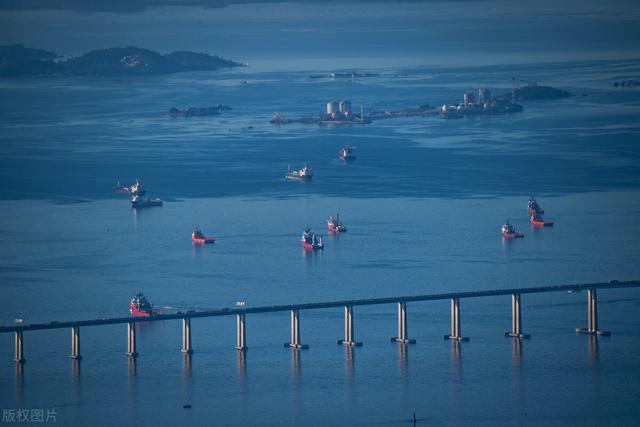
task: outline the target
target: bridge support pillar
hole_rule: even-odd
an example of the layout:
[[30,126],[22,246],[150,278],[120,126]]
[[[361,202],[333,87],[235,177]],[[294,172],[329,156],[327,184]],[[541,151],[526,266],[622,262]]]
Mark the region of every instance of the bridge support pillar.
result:
[[80,351],[80,333],[79,326],[71,326],[71,351],[70,358],[78,360],[82,359]]
[[131,358],[135,358],[139,355],[136,350],[136,327],[135,322],[127,322],[127,351],[125,354]]
[[338,340],[337,343],[341,345],[356,346],[361,346],[363,343],[355,341],[354,337],[353,318],[353,309],[351,305],[344,306],[344,340]]
[[529,334],[524,334],[522,331],[522,324],[521,307],[520,294],[514,293],[512,296],[512,313],[511,332],[505,332],[505,336],[523,339],[531,338]]
[[181,352],[188,354],[194,353],[193,352],[191,341],[191,329],[190,318],[183,318],[182,327],[182,345]]
[[243,351],[247,349],[246,342],[246,333],[245,318],[245,314],[244,313],[240,314],[237,314],[236,319],[237,326],[236,345],[236,349]]
[[397,337],[392,337],[391,340],[393,342],[398,342],[406,344],[413,344],[417,341],[414,339],[408,339],[406,307],[406,302],[398,302],[398,333]]
[[23,340],[23,331],[15,331],[14,348],[14,356],[13,361],[19,364],[23,364],[26,361],[24,357]]
[[587,319],[588,321],[587,328],[576,328],[576,333],[581,333],[599,335],[610,335],[610,332],[604,331],[598,329],[597,301],[597,293],[596,289],[588,289],[587,292],[588,303],[587,306]]
[[291,341],[284,343],[284,347],[290,347],[298,349],[307,349],[309,345],[304,345],[300,344],[300,338],[299,315],[299,310],[291,310]]
[[443,339],[448,339],[458,341],[467,341],[470,339],[467,337],[463,337],[461,334],[460,311],[460,307],[459,298],[451,298],[451,335],[445,335]]

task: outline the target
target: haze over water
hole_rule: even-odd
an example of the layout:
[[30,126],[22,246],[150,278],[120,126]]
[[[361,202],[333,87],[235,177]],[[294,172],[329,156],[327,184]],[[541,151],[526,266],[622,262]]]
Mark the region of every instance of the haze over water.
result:
[[[532,6],[517,1],[385,4],[251,4],[217,9],[159,8],[131,14],[3,11],[0,17],[0,44],[21,43],[71,56],[96,48],[131,45],[167,52],[177,50],[203,51],[250,64],[241,69],[132,78],[0,79],[0,174],[0,325],[22,318],[27,323],[126,316],[129,299],[140,289],[164,312],[233,307],[238,299],[254,306],[640,278],[640,207],[639,90],[613,87],[613,82],[640,77],[638,7],[637,3],[541,2]],[[239,357],[234,349],[235,324],[232,318],[193,320],[193,359],[181,358],[179,322],[157,322],[138,328],[138,363],[127,365],[124,326],[82,328],[82,370],[70,368],[68,330],[25,332],[26,363],[20,376],[12,364],[12,335],[0,335],[0,408],[55,408],[61,425],[352,425],[410,425],[414,411],[419,424],[630,425],[639,418],[640,376],[639,291],[605,291],[599,293],[600,327],[613,332],[612,337],[593,339],[572,332],[586,323],[586,297],[583,293],[523,296],[524,329],[532,338],[519,344],[502,337],[510,322],[509,298],[462,300],[463,334],[472,339],[459,347],[441,339],[449,327],[449,302],[409,304],[409,334],[418,344],[406,347],[388,343],[397,330],[395,305],[354,308],[356,338],[365,345],[352,351],[334,344],[342,336],[342,310],[301,312],[302,341],[311,348],[299,354],[281,346],[290,337],[288,312],[247,316],[248,353]],[[383,120],[364,126],[330,128],[298,124],[270,125],[272,112],[294,117],[320,115],[329,99],[349,99],[377,112],[461,101],[462,93],[486,85],[496,94],[510,91],[513,77],[571,91],[575,96],[557,101],[529,101],[521,114],[453,119],[412,117]],[[306,226],[326,235],[325,218],[339,212],[350,231],[338,238],[325,236],[325,252],[304,255],[298,237]],[[115,181],[128,185],[140,177],[152,195],[166,200],[162,208],[132,212],[128,199],[112,192]],[[216,117],[170,119],[166,112],[172,107],[210,106],[220,103],[233,107]],[[530,195],[536,195],[556,227],[542,230],[530,229],[525,207]],[[313,183],[285,183],[282,172],[307,162],[315,168]],[[313,79],[309,76],[343,70],[377,72],[377,77],[348,80]],[[188,237],[195,225],[217,238],[214,246],[193,247]],[[504,243],[498,232],[508,218],[526,238]],[[357,161],[341,164],[336,153],[345,144],[357,145]]]

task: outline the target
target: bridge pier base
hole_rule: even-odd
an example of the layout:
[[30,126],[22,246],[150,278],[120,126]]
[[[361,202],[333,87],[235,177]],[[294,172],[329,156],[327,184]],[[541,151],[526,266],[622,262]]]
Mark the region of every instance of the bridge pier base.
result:
[[191,341],[191,331],[190,318],[183,318],[182,327],[182,344],[181,353],[192,354],[193,352]]
[[135,322],[127,322],[127,351],[125,354],[131,358],[135,358],[139,355],[136,350],[136,327]]
[[341,345],[354,346],[361,346],[363,343],[355,341],[354,337],[353,318],[353,308],[350,304],[344,307],[344,340],[338,340],[337,344]]
[[522,339],[526,339],[530,338],[530,334],[524,334],[522,331],[522,322],[521,309],[520,294],[514,293],[512,296],[512,313],[511,332],[505,332],[505,337],[510,337]]
[[398,342],[406,344],[415,344],[416,340],[408,338],[407,316],[406,311],[406,302],[398,302],[398,334],[396,337],[392,337],[391,340],[393,342]]
[[23,331],[15,331],[14,346],[14,356],[13,361],[19,364],[25,363],[26,359],[24,358],[23,337]]
[[246,343],[246,333],[245,318],[245,314],[237,314],[236,319],[237,326],[236,345],[236,349],[244,352],[247,348]]
[[310,346],[306,345],[300,344],[300,338],[299,315],[299,310],[295,309],[291,311],[291,341],[284,343],[284,347],[291,347],[297,349],[306,349]]
[[70,358],[78,360],[82,359],[80,352],[80,334],[78,326],[71,326],[71,351]]
[[610,331],[603,331],[598,329],[597,301],[597,293],[596,289],[588,289],[587,292],[588,303],[587,306],[587,319],[588,321],[587,328],[576,328],[576,332],[579,333],[608,336],[610,335]]
[[459,302],[459,298],[451,298],[451,335],[445,335],[443,339],[448,339],[457,341],[461,342],[470,340],[468,339],[470,338],[461,336],[461,330]]

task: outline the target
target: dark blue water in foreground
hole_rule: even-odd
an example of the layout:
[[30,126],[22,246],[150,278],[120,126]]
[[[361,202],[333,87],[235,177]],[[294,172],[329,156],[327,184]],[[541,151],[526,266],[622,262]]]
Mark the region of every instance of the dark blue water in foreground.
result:
[[[558,17],[574,16],[575,21],[554,21],[549,4],[539,10],[559,38],[557,45],[533,24],[509,43],[490,32],[463,44],[454,24],[460,18],[476,30],[486,24],[473,17],[479,2],[472,2],[465,16],[449,5],[403,5],[392,12],[375,4],[347,28],[362,48],[335,52],[318,39],[324,30],[345,25],[339,10],[357,17],[351,4],[324,15],[289,5],[255,6],[257,15],[245,21],[246,7],[171,15],[162,10],[132,15],[108,15],[118,34],[69,39],[53,30],[65,24],[79,31],[88,23],[99,26],[101,15],[5,14],[0,40],[11,42],[22,34],[21,19],[39,24],[48,39],[30,33],[30,43],[68,53],[111,44],[137,44],[153,48],[207,50],[250,62],[253,66],[238,70],[129,79],[0,80],[0,324],[126,316],[129,298],[140,289],[165,312],[233,307],[240,300],[254,306],[640,278],[640,148],[640,91],[613,88],[612,82],[640,75],[640,61],[629,52],[630,40],[637,40],[636,7],[627,8],[627,20],[590,2],[582,9],[561,8]],[[20,372],[11,364],[13,336],[0,335],[0,408],[54,408],[59,425],[410,425],[414,411],[420,425],[631,425],[640,418],[640,291],[600,291],[600,324],[614,335],[596,339],[574,334],[574,327],[586,325],[586,293],[524,296],[524,328],[533,338],[521,343],[502,337],[510,325],[509,297],[461,301],[463,332],[471,341],[458,346],[442,340],[449,327],[449,301],[409,304],[409,334],[418,344],[406,347],[388,343],[397,330],[395,305],[354,308],[356,336],[365,346],[353,350],[334,345],[343,332],[341,309],[301,312],[302,341],[311,349],[297,353],[281,346],[290,337],[288,312],[247,316],[248,353],[239,355],[234,348],[235,323],[233,318],[199,319],[192,321],[194,353],[190,360],[180,354],[180,322],[164,322],[138,326],[138,363],[126,362],[124,326],[83,328],[81,366],[69,361],[69,330],[25,333],[27,362]],[[345,98],[379,112],[460,101],[463,92],[485,85],[496,93],[507,92],[513,75],[571,91],[576,96],[558,101],[527,102],[521,114],[452,120],[418,117],[383,120],[363,127],[273,126],[269,122],[274,111],[290,117],[320,114],[327,100]],[[350,231],[339,237],[325,236],[326,251],[307,255],[300,249],[299,234],[307,226],[326,234],[324,220],[339,211]],[[127,199],[112,192],[116,179],[128,185],[140,176],[152,195],[165,199],[164,207],[132,212]],[[216,118],[169,119],[169,107],[208,106],[220,103],[233,107]],[[556,227],[538,230],[529,227],[524,206],[529,195],[536,194]],[[487,2],[494,25],[508,16],[510,29],[530,21],[502,2]],[[284,169],[311,162],[317,177],[308,185],[282,181]],[[355,80],[310,79],[310,75],[365,68],[381,76]],[[222,20],[238,36],[211,48],[206,37]],[[215,245],[193,248],[188,236],[195,225],[217,238]],[[507,218],[526,234],[523,240],[503,242],[498,231]],[[608,45],[578,26],[596,20],[612,34]],[[339,147],[356,144],[358,159],[350,165],[336,159]],[[276,12],[285,10],[307,22],[283,28]],[[141,18],[149,20],[146,36],[136,29]],[[368,31],[372,22],[380,23],[380,33]]]

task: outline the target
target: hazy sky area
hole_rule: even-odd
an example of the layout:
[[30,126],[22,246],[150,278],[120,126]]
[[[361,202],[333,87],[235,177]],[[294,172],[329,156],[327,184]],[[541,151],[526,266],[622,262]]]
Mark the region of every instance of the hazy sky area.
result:
[[632,0],[600,1],[494,1],[415,2],[399,3],[391,9],[382,3],[313,2],[241,4],[221,8],[199,7],[153,7],[133,13],[79,12],[64,10],[4,10],[0,15],[0,44],[22,43],[28,46],[53,50],[64,55],[77,55],[89,50],[117,46],[135,45],[160,51],[191,50],[217,54],[254,65],[259,63],[282,68],[322,69],[339,67],[425,65],[461,65],[566,61],[576,59],[616,59],[637,58],[640,39],[640,3]]

